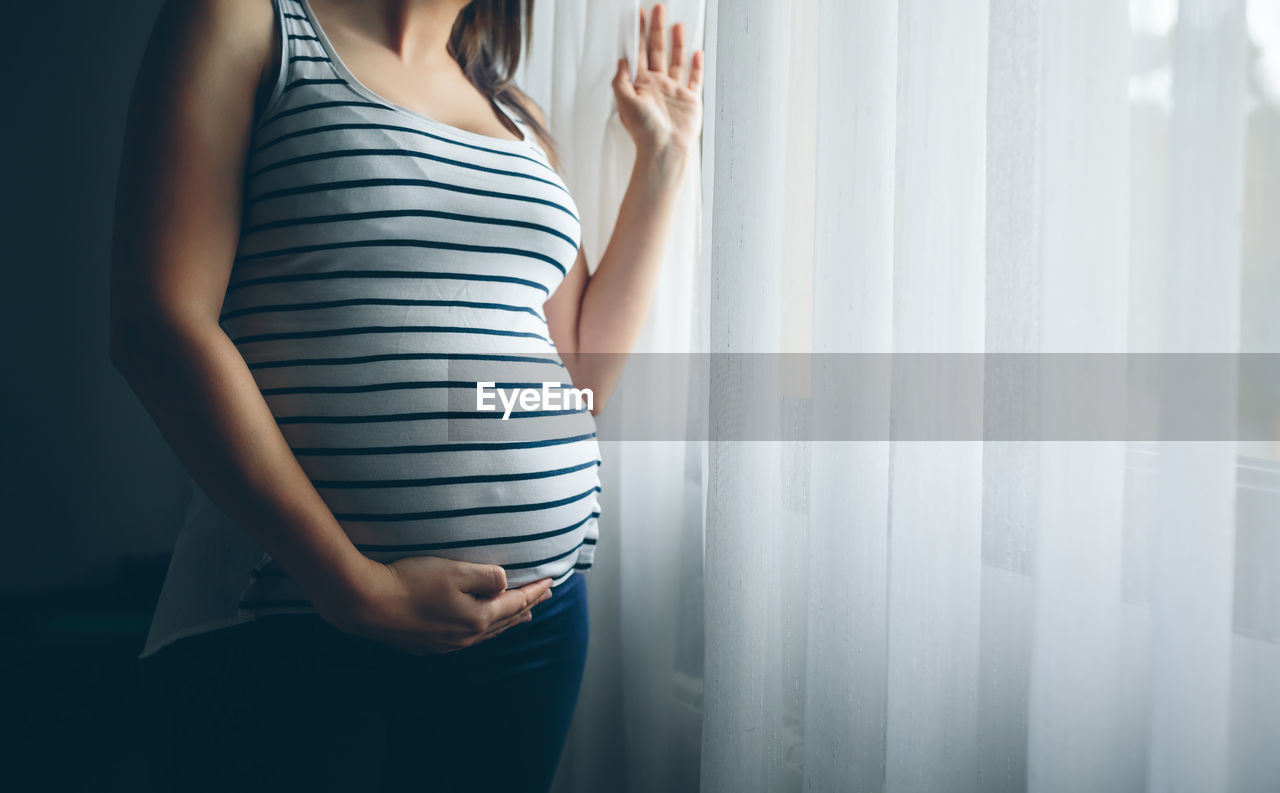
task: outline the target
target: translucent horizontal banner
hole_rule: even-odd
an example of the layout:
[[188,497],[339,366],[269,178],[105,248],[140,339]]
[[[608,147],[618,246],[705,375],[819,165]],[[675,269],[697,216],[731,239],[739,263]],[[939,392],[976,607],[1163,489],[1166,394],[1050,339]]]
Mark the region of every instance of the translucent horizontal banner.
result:
[[1280,354],[1025,354],[1011,353],[683,354],[581,355],[535,360],[524,354],[492,354],[448,363],[449,438],[475,438],[475,422],[509,422],[499,433],[543,435],[548,427],[595,432],[599,440],[934,441],[1126,440],[1131,441],[1275,441],[1280,439]]

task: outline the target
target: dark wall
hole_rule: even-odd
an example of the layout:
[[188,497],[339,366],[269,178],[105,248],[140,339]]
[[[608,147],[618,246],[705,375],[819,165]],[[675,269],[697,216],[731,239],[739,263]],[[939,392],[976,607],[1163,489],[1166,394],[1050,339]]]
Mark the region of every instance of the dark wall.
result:
[[3,335],[3,435],[8,463],[3,477],[5,553],[0,554],[0,593],[89,586],[112,580],[121,557],[171,548],[189,495],[183,468],[107,356],[109,252],[116,173],[131,85],[161,0],[74,2],[10,4],[6,9],[4,91],[10,102],[5,111],[4,278],[0,331]]

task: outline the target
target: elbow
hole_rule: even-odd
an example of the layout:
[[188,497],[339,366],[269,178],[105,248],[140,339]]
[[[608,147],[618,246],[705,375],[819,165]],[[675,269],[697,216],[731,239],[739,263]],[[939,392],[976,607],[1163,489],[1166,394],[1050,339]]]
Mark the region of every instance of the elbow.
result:
[[158,341],[166,334],[153,323],[145,323],[135,319],[130,321],[113,321],[110,328],[108,344],[108,356],[113,368],[127,376],[135,369],[138,362],[154,349]]
[[135,320],[125,323],[112,324],[108,345],[108,355],[113,367],[128,379],[139,371],[152,370],[161,365],[171,363],[174,358],[190,352],[190,345],[194,343],[198,335],[176,323],[157,320]]
[[591,404],[589,408],[590,414],[594,417],[598,417],[603,411],[609,400],[609,393],[597,392],[593,388]]
[[165,364],[155,361],[155,349],[144,347],[141,343],[129,341],[117,341],[114,336],[109,343],[108,357],[113,368],[131,388],[137,391],[141,386],[142,380],[147,379],[145,375],[166,370]]
[[144,313],[135,305],[124,307],[113,300],[110,309],[110,316],[108,334],[108,357],[113,367],[122,374],[128,376],[145,349],[145,340],[149,338],[154,339],[157,334],[154,320],[144,319]]

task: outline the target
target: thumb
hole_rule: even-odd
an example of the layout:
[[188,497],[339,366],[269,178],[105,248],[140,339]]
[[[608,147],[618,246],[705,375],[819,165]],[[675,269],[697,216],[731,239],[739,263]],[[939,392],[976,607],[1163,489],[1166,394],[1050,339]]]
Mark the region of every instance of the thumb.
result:
[[461,579],[462,590],[484,596],[496,595],[504,591],[507,585],[507,580],[504,568],[498,565],[466,563],[463,568]]
[[635,97],[634,87],[630,78],[629,68],[626,57],[619,59],[613,80],[612,85],[616,94],[621,97]]

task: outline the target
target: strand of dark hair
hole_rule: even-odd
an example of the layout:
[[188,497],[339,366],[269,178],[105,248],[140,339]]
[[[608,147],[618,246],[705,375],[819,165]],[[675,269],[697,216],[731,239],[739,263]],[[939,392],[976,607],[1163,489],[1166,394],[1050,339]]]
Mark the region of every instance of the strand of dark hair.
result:
[[553,158],[555,142],[547,129],[535,117],[525,96],[514,85],[513,79],[523,53],[530,45],[532,32],[533,0],[472,0],[459,14],[450,35],[449,50],[469,80],[493,102],[501,102],[513,108],[525,123],[532,127]]

